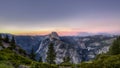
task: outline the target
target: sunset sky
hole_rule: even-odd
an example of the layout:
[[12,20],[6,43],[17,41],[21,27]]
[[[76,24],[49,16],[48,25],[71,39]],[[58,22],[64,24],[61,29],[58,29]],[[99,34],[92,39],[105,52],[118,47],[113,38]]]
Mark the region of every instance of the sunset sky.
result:
[[37,35],[42,35],[47,34],[53,31],[55,31],[59,33],[61,35],[76,35],[80,32],[84,32],[97,33],[101,32],[114,33],[120,33],[120,0],[0,0],[0,33],[9,33],[14,34]]

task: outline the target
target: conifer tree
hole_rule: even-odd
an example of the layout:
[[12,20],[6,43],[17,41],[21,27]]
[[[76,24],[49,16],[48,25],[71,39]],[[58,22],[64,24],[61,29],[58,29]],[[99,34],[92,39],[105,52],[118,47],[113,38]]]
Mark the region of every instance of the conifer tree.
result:
[[66,57],[64,57],[63,60],[64,62],[62,63],[70,63],[70,57],[68,56]]
[[2,41],[2,37],[0,33],[0,46],[4,47],[3,46]]
[[30,58],[33,60],[35,60],[36,54],[34,52],[34,48],[32,47],[30,55]]
[[110,48],[108,53],[112,54],[110,55],[115,55],[120,54],[120,36],[115,40],[114,41],[111,47]]
[[50,44],[48,47],[47,58],[46,59],[47,63],[51,64],[55,64],[56,52],[55,54],[54,45],[55,44],[51,43]]
[[39,62],[42,62],[42,57],[40,55]]
[[6,35],[4,41],[7,43],[9,43],[9,39],[8,35]]
[[15,44],[15,39],[13,35],[12,38],[11,42],[14,44]]
[[15,49],[16,45],[14,35],[11,40],[10,44],[13,49]]

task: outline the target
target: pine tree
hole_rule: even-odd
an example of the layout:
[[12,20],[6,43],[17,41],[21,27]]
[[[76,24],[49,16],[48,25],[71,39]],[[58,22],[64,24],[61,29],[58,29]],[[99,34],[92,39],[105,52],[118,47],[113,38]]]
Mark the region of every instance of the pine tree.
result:
[[115,40],[114,41],[111,47],[110,48],[108,53],[112,54],[110,55],[115,55],[120,54],[120,37],[119,37]]
[[62,63],[70,63],[70,57],[68,56],[66,57],[64,57],[63,60],[64,62]]
[[36,54],[34,52],[34,48],[32,46],[30,57],[32,60],[35,60]]
[[0,33],[0,46],[4,47],[3,46],[2,41],[2,37]]
[[8,35],[6,35],[4,41],[7,43],[9,43],[9,39]]
[[15,49],[16,45],[15,40],[13,35],[11,42],[10,43],[10,44],[13,49]]
[[2,40],[2,35],[0,33],[0,40]]
[[39,62],[42,62],[42,57],[40,55]]
[[15,44],[15,39],[13,35],[11,42],[14,44]]
[[51,43],[50,44],[48,47],[47,58],[46,57],[47,63],[51,64],[55,64],[56,52],[55,54],[54,46],[53,45],[55,44]]

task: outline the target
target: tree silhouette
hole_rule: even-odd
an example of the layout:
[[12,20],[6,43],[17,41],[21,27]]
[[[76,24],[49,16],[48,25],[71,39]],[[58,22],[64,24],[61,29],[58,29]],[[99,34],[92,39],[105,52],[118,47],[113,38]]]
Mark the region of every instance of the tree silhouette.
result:
[[33,60],[35,60],[36,54],[34,52],[34,48],[32,47],[30,55],[30,58]]
[[7,43],[9,43],[9,39],[8,35],[6,35],[4,41]]
[[0,46],[4,47],[3,46],[2,41],[2,35],[0,33]]
[[66,57],[64,57],[63,60],[64,62],[62,63],[70,63],[70,57],[68,56]]
[[39,62],[42,62],[42,57],[40,55]]
[[54,46],[53,45],[55,44],[51,43],[50,44],[48,47],[48,49],[46,61],[50,64],[55,64],[56,52],[55,54]]
[[10,44],[13,49],[15,49],[16,45],[14,36],[13,35],[10,43]]
[[114,41],[112,45],[109,50],[109,52],[111,55],[115,55],[120,54],[120,36],[115,40]]

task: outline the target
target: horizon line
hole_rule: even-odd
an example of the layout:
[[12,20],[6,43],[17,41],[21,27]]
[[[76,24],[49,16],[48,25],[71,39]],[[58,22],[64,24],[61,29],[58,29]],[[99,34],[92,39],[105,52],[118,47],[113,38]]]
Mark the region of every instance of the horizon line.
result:
[[[85,34],[87,34],[90,36],[91,35],[101,35],[105,34],[114,35],[120,35],[120,33],[115,33],[103,32],[78,32],[74,33],[73,31],[73,34],[71,34],[68,32],[62,34],[61,32],[53,31],[45,33],[31,33],[33,32],[29,33],[31,32],[25,33],[16,33],[4,32],[0,32],[0,34],[8,34],[15,35],[28,36],[43,36],[53,33],[51,32],[55,32],[60,36],[80,36],[80,34],[84,35]],[[83,34],[81,33],[83,33],[85,33]],[[71,31],[71,33],[72,33],[72,32]],[[67,34],[66,35],[66,33],[67,33]]]

